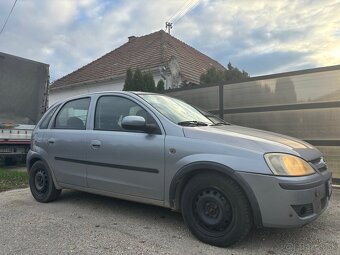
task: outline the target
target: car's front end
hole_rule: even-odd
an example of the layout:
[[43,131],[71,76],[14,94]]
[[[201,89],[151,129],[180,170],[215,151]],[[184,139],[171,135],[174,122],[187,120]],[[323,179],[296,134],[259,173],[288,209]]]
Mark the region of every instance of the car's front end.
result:
[[261,225],[265,227],[295,227],[302,226],[316,219],[326,208],[331,195],[331,174],[319,150],[307,143],[298,139],[270,132],[248,128],[232,125],[223,125],[219,126],[212,126],[192,128],[185,127],[184,130],[186,137],[196,139],[203,139],[215,143],[215,147],[222,145],[226,146],[226,153],[238,158],[238,160],[230,161],[226,160],[224,164],[235,170],[235,174],[247,183],[254,194],[258,204],[261,216]]
[[327,207],[331,194],[331,173],[327,170],[327,166],[323,163],[318,163],[323,161],[321,156],[320,158],[307,162],[314,171],[314,173],[304,176],[291,176],[269,175],[241,172],[237,172],[251,187],[257,199],[261,211],[262,223],[263,227],[295,227],[302,226],[316,219]]
[[181,211],[186,222],[190,229],[199,239],[211,244],[225,246],[243,238],[248,232],[252,224],[263,227],[279,227],[286,228],[302,226],[316,219],[327,207],[331,194],[331,174],[324,161],[321,152],[313,146],[301,140],[280,134],[233,125],[220,120],[211,119],[209,114],[198,110],[179,100],[160,95],[150,94],[140,94],[138,95],[153,107],[161,120],[167,134],[165,138],[165,150],[170,152],[166,156],[166,176],[165,185],[169,187],[169,204],[171,208]]

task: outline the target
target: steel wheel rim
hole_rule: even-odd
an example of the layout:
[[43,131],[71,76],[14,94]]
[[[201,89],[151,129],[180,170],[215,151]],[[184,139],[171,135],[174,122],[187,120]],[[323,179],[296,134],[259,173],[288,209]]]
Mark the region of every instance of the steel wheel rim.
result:
[[42,194],[46,192],[48,188],[48,176],[46,170],[42,169],[38,169],[40,170],[37,170],[36,175],[35,173],[34,183],[36,191],[40,194]]
[[194,218],[196,223],[202,231],[207,233],[213,236],[218,236],[223,235],[228,232],[233,223],[234,217],[233,209],[229,200],[219,189],[210,187],[201,190],[194,196],[193,205],[193,212]]

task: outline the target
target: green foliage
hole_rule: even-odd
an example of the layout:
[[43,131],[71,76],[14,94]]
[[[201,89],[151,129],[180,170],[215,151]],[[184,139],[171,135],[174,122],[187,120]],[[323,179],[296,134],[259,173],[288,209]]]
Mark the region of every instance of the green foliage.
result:
[[165,89],[165,84],[163,80],[161,79],[160,79],[157,84],[157,91],[164,91]]
[[227,66],[227,70],[224,73],[224,77],[225,81],[241,81],[246,79],[250,77],[248,73],[243,70],[241,72],[237,67],[233,67],[231,63],[229,62]]
[[217,67],[213,66],[212,67],[208,69],[206,73],[203,73],[200,77],[200,83],[203,84],[209,84],[220,83],[224,81],[224,71],[216,68]]
[[153,92],[157,89],[156,88],[153,76],[151,72],[149,71],[150,72],[146,72],[143,74],[144,84],[144,90],[141,91],[152,92]]
[[180,84],[180,88],[189,88],[199,86],[197,84],[190,82],[185,81]]
[[134,73],[131,69],[128,69],[126,75],[123,91],[139,91],[152,92],[156,90],[156,88],[153,76],[151,72],[146,72],[142,73],[138,68]]
[[14,170],[4,169],[0,169],[0,192],[3,191],[13,189],[24,188],[28,186],[28,177],[27,172],[18,172]]
[[129,91],[134,90],[133,75],[133,73],[131,69],[128,69],[126,75],[123,91]]
[[133,79],[133,86],[134,84],[133,89],[135,91],[144,91],[145,86],[146,88],[142,72],[138,69],[134,72]]
[[243,70],[241,72],[237,67],[233,67],[231,63],[229,62],[226,70],[217,69],[217,68],[213,66],[207,70],[207,72],[202,74],[200,77],[200,83],[205,85],[208,84],[215,84],[227,82],[232,81],[241,81],[246,79],[249,78],[249,74]]

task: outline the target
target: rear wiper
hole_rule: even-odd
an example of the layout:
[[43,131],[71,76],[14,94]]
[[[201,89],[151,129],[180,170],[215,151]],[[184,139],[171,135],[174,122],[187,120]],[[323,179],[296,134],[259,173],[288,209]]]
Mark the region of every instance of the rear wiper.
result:
[[183,126],[208,126],[208,124],[200,121],[196,121],[192,120],[193,121],[185,121],[179,122],[176,124]]

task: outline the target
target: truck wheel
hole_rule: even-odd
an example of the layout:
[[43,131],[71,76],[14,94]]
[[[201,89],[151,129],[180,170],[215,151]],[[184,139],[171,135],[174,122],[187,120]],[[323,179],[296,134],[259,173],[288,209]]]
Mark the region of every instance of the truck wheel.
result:
[[182,194],[181,205],[183,218],[191,232],[200,240],[209,244],[224,247],[231,245],[245,238],[249,232],[252,226],[252,217],[250,205],[243,191],[235,181],[217,174],[200,174],[193,177],[186,185]]
[[31,192],[33,196],[37,201],[45,203],[50,202],[56,200],[61,192],[61,190],[56,189],[50,172],[47,166],[41,161],[37,161],[37,162],[33,164],[29,171],[29,184]]

